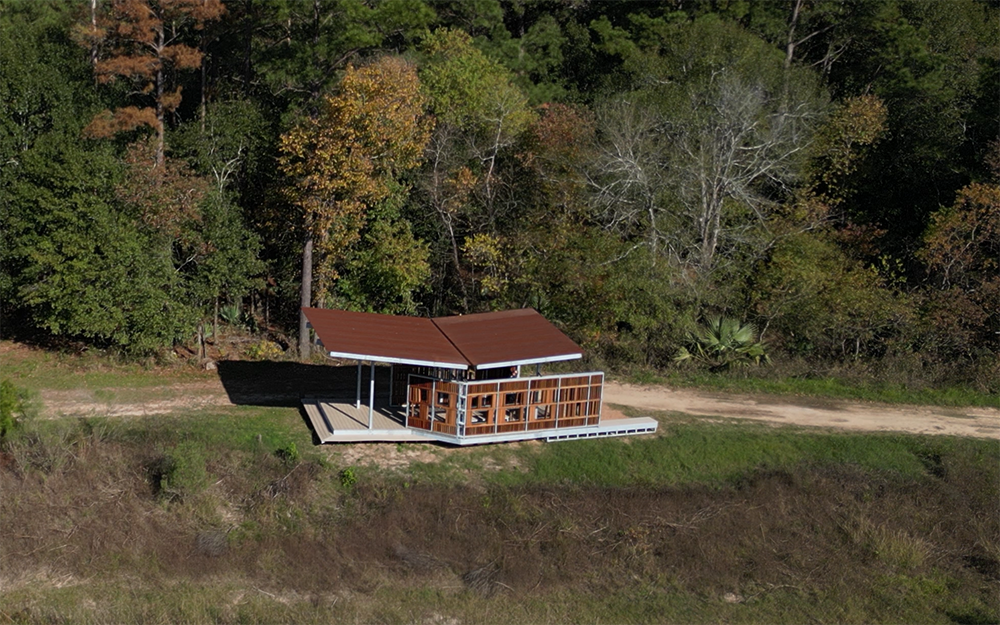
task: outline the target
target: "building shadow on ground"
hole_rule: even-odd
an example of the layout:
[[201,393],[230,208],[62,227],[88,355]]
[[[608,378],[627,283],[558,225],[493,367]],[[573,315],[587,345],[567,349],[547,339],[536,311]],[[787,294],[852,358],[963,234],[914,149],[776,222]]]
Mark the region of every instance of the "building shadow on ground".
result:
[[[255,362],[245,361],[219,361],[218,374],[231,403],[238,405],[300,407],[302,397],[312,397],[351,400],[356,396],[357,370],[356,365],[323,365],[266,361]],[[379,396],[387,393],[390,372],[388,367],[376,367],[376,389]],[[366,363],[362,368],[362,394],[367,400],[369,368]]]

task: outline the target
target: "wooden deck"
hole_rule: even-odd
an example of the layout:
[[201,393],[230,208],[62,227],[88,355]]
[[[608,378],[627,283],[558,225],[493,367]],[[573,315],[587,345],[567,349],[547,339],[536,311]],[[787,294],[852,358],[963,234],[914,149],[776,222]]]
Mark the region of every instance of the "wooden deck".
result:
[[302,403],[313,429],[321,443],[352,442],[430,441],[427,437],[415,433],[404,426],[402,410],[377,403],[372,415],[372,429],[368,430],[368,408],[364,403],[357,409],[354,403],[325,398],[303,398]]
[[[657,430],[657,421],[646,418],[625,418],[601,420],[603,373],[591,373],[508,379],[483,382],[455,382],[435,381],[425,389],[410,376],[411,414],[408,428],[403,407],[390,407],[388,383],[377,390],[371,428],[365,397],[357,408],[347,388],[334,388],[330,396],[305,397],[301,402],[319,443],[376,442],[435,442],[456,445],[469,445],[537,439],[552,441],[651,433]],[[459,412],[469,415],[470,423],[462,428],[458,420]],[[426,418],[432,401],[435,409],[433,426]]]
[[367,407],[355,408],[354,404],[318,398],[307,398],[302,400],[303,406],[320,443],[399,442],[435,442],[462,445],[471,445],[495,442],[511,442],[520,440],[543,439],[551,442],[584,438],[623,436],[653,433],[657,428],[657,421],[647,418],[623,418],[613,419],[596,426],[561,428],[557,429],[522,431],[492,436],[478,436],[459,439],[422,430],[404,428],[401,409],[376,406],[373,416],[373,429],[367,429]]

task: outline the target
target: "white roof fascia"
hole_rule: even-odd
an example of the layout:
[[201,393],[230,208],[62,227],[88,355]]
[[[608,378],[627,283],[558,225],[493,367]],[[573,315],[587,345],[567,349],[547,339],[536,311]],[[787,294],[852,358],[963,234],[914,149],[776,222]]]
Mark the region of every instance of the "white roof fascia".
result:
[[369,361],[385,363],[424,366],[452,369],[468,370],[468,364],[462,363],[453,363],[391,357],[330,351],[327,353],[330,358],[338,358]]
[[535,358],[511,361],[488,363],[483,363],[474,367],[478,370],[517,366],[574,360],[582,358],[582,353],[555,356]]

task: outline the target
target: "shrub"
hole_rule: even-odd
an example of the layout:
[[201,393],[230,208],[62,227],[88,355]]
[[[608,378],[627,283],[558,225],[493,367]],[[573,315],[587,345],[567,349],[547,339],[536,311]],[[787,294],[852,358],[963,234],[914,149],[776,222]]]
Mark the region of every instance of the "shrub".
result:
[[273,360],[281,357],[283,354],[281,347],[277,343],[263,338],[262,340],[248,347],[246,351],[246,357],[251,360],[261,361],[264,360]]
[[346,488],[353,487],[357,482],[357,477],[355,472],[353,468],[349,467],[344,469],[340,472],[340,477],[341,485]]
[[291,442],[284,447],[278,449],[274,452],[276,457],[280,459],[282,463],[289,467],[295,465],[300,461],[301,457],[294,442]]
[[205,456],[203,448],[199,444],[192,442],[181,442],[171,452],[155,460],[149,467],[150,477],[157,494],[172,499],[192,495],[203,489],[209,479],[205,466]]
[[0,385],[0,441],[4,440],[10,431],[20,426],[26,415],[26,402],[27,398],[26,391],[17,387],[8,380],[1,380]]
[[713,372],[751,364],[758,364],[769,361],[762,342],[756,340],[757,333],[754,326],[731,318],[716,317],[708,319],[699,329],[689,334],[689,346],[681,347],[674,359],[676,363],[691,360],[706,364]]

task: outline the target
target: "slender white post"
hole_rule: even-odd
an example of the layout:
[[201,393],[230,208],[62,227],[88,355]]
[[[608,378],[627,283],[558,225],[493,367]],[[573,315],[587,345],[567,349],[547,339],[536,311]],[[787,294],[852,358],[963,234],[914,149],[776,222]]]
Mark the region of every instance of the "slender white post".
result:
[[369,405],[368,418],[368,428],[370,431],[373,427],[373,410],[375,387],[375,368],[374,361],[370,361],[370,366]]
[[356,409],[360,409],[361,393],[361,378],[362,364],[360,360],[357,363],[357,380],[356,399],[356,403],[355,405]]
[[524,410],[524,418],[525,422],[524,431],[528,431],[532,402],[531,394],[532,390],[532,382],[530,379],[529,381]]
[[557,387],[554,398],[555,400],[553,407],[555,411],[555,428],[559,428],[559,418],[561,403],[560,405],[561,397],[561,381],[562,377],[560,376],[557,380]]
[[[588,375],[587,398],[586,408],[587,422],[589,422],[590,411],[591,407],[591,392],[592,376]],[[598,417],[599,420],[599,414]]]

